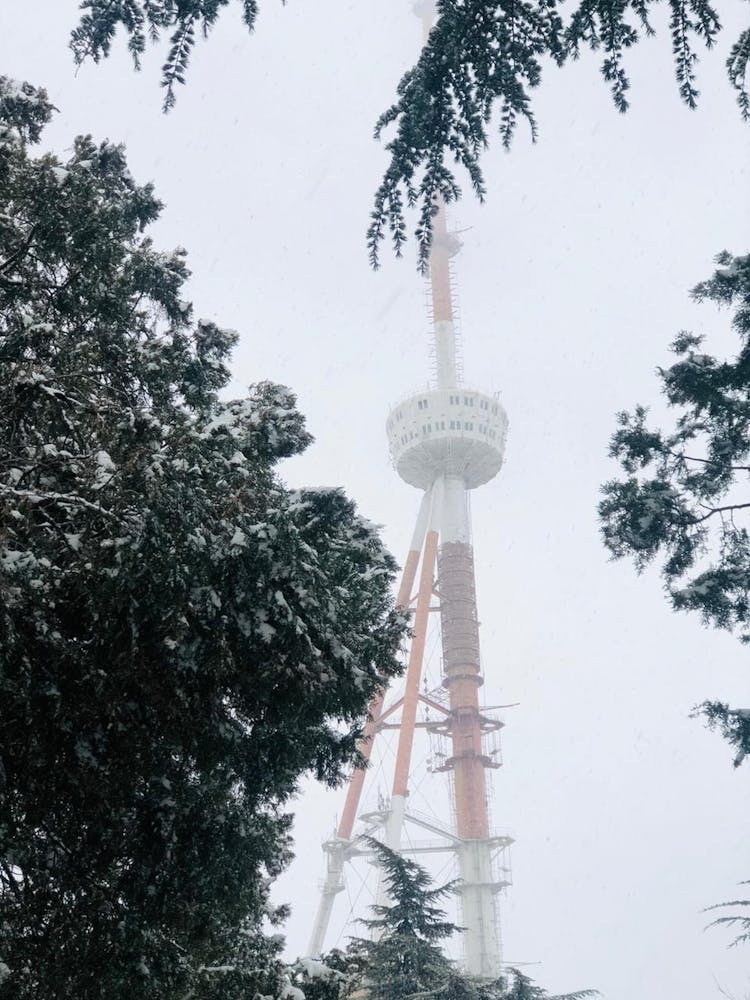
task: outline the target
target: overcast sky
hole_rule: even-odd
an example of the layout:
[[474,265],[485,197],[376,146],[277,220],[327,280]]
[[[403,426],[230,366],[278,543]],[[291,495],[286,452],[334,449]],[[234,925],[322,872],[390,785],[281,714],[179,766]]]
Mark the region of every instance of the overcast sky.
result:
[[[750,705],[748,655],[735,640],[670,611],[655,572],[637,579],[630,565],[608,563],[594,516],[599,485],[616,472],[606,453],[616,411],[644,401],[661,413],[655,367],[669,362],[668,345],[680,328],[707,333],[711,351],[733,350],[727,314],[689,302],[688,288],[709,274],[716,251],[748,252],[750,132],[741,122],[722,68],[728,48],[747,19],[747,3],[720,0],[724,31],[716,51],[700,60],[701,110],[692,114],[678,102],[665,31],[629,55],[633,109],[624,117],[614,111],[593,57],[549,75],[535,98],[541,138],[533,147],[522,127],[510,155],[495,147],[484,160],[489,198],[483,207],[468,197],[451,215],[466,244],[457,263],[466,382],[501,392],[510,420],[506,466],[472,501],[487,703],[520,702],[506,717],[503,772],[495,779],[494,820],[514,832],[513,885],[502,906],[506,958],[541,963],[527,970],[552,991],[593,985],[609,1000],[703,1000],[718,995],[716,981],[739,998],[747,988],[747,951],[727,950],[728,933],[709,929],[702,907],[735,896],[735,884],[750,875],[748,774],[731,770],[731,749],[687,715],[706,696]],[[413,251],[372,273],[363,241],[372,194],[385,161],[371,128],[418,49],[421,28],[403,0],[290,0],[287,6],[266,0],[253,38],[246,35],[236,10],[223,15],[208,44],[199,44],[174,113],[161,116],[158,76],[164,53],[151,52],[136,76],[120,43],[111,61],[75,71],[65,42],[76,17],[76,0],[5,0],[0,7],[0,72],[46,86],[59,111],[44,144],[63,151],[80,131],[126,143],[134,177],[153,181],[166,207],[153,235],[162,247],[188,247],[195,312],[241,331],[235,363],[236,394],[249,382],[270,377],[293,387],[317,443],[283,468],[290,484],[343,485],[384,532],[393,553],[404,558],[419,496],[398,480],[388,461],[384,424],[389,405],[427,380],[428,330],[423,283],[415,273]],[[342,796],[309,784],[296,807],[296,862],[276,892],[294,906],[288,932],[290,954],[304,951],[324,866],[319,842],[329,833]],[[342,897],[335,934],[347,934],[348,900]]]

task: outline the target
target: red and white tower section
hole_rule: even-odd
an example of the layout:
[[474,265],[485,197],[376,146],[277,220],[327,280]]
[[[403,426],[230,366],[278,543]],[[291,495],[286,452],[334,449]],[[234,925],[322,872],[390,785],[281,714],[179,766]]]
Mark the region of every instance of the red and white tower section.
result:
[[[454,853],[458,868],[464,966],[469,973],[490,978],[500,973],[501,957],[497,894],[508,882],[501,856],[512,840],[491,831],[487,770],[498,766],[497,751],[491,748],[503,723],[482,705],[483,672],[481,663],[469,497],[470,491],[491,482],[502,467],[508,422],[498,398],[462,384],[459,371],[450,260],[461,244],[447,229],[443,206],[435,216],[429,276],[433,319],[434,380],[431,387],[404,400],[389,413],[387,428],[391,457],[400,478],[423,494],[397,598],[398,604],[413,615],[404,690],[397,698],[386,692],[373,703],[361,750],[368,761],[380,732],[398,730],[398,743],[392,770],[390,799],[381,796],[377,809],[360,810],[368,770],[353,773],[336,833],[326,844],[327,873],[309,947],[312,956],[322,952],[335,898],[344,886],[344,868],[351,859],[372,854],[362,835],[374,836],[402,853],[419,854],[421,849],[402,837],[408,823],[436,837],[421,851]],[[436,769],[449,777],[452,815],[440,823],[410,809],[409,794],[415,731],[424,727],[448,746]],[[432,614],[439,618],[442,653],[440,693],[423,691],[423,673],[428,624]],[[429,722],[418,714],[427,706]]]

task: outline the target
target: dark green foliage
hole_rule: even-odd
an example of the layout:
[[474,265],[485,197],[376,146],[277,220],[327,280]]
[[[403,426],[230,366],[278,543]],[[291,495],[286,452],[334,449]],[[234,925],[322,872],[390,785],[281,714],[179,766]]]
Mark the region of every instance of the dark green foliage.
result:
[[0,760],[0,958],[1,1000],[116,998],[222,1000],[279,992],[279,942],[262,931],[285,914],[268,906],[268,886],[290,857],[286,805],[306,770],[331,783],[356,759],[355,743],[369,699],[397,669],[396,652],[405,623],[391,608],[392,562],[374,531],[340,490],[287,490],[275,471],[280,458],[302,451],[310,441],[290,390],[260,382],[245,399],[221,401],[236,333],[192,318],[192,306],[179,297],[188,274],[184,251],[159,252],[143,232],[161,210],[151,188],[133,182],[121,147],[78,137],[68,160],[31,156],[27,147],[51,112],[43,93],[0,77]]
[[[320,960],[307,958],[300,959],[288,969],[290,984],[294,990],[299,990],[305,1000],[347,1000],[361,989],[365,966],[363,955],[353,946],[345,951],[334,949],[322,956]],[[296,1000],[301,1000],[300,994],[295,993]]]
[[[71,46],[76,62],[80,63],[88,56],[97,61],[109,55],[118,28],[122,26],[128,36],[128,48],[138,68],[148,40],[153,43],[158,41],[163,30],[169,32],[169,46],[167,58],[162,70],[162,85],[165,89],[164,109],[169,110],[175,103],[175,83],[184,84],[190,56],[195,42],[196,26],[206,37],[229,0],[82,0],[80,7],[83,12],[79,24],[71,34]],[[251,32],[254,28],[258,10],[256,0],[240,0],[244,22]]]
[[439,18],[416,65],[399,82],[396,101],[377,121],[375,133],[379,138],[385,128],[395,124],[397,132],[386,147],[392,158],[377,192],[368,233],[371,264],[377,267],[379,248],[389,229],[395,253],[400,254],[406,238],[404,207],[420,206],[416,235],[420,266],[425,267],[431,243],[431,222],[439,195],[446,203],[456,200],[461,192],[447,158],[467,170],[474,191],[481,200],[486,192],[478,160],[488,143],[488,127],[496,107],[500,110],[501,141],[508,147],[519,118],[526,120],[535,136],[536,126],[528,91],[540,82],[543,55],[562,63],[564,56],[563,25],[554,2],[526,0],[511,5],[481,0],[438,0]]
[[[0,143],[16,140],[24,142],[38,142],[44,126],[51,120],[53,109],[44,90],[33,86],[26,82],[18,82],[5,79],[4,84],[0,91]],[[7,267],[7,260],[2,266]]]
[[328,993],[318,1000],[343,1000],[340,983],[348,983],[348,997],[363,996],[368,1000],[421,1000],[435,996],[445,1000],[582,1000],[596,995],[595,991],[588,990],[553,998],[517,970],[510,969],[496,980],[488,981],[466,975],[442,952],[440,942],[461,929],[448,921],[439,903],[456,890],[456,882],[433,888],[431,877],[420,865],[395,853],[377,841],[370,839],[370,845],[377,854],[386,881],[390,904],[373,906],[374,918],[364,923],[374,932],[374,939],[354,939],[342,959],[340,952],[334,959],[345,978],[337,981],[338,993]]
[[414,938],[430,942],[442,940],[457,931],[458,927],[445,919],[445,913],[437,903],[455,891],[457,882],[451,882],[431,889],[432,880],[427,871],[415,862],[391,850],[373,838],[368,838],[369,845],[377,852],[380,870],[383,874],[391,903],[372,906],[374,917],[364,922],[368,928],[377,932],[379,938],[395,935],[410,939]]
[[709,728],[718,730],[722,736],[735,750],[734,766],[738,768],[750,753],[750,709],[730,709],[727,704],[719,702],[710,702],[706,701],[695,709],[694,715],[702,717],[706,722]]
[[[420,269],[426,268],[431,244],[431,219],[438,194],[448,203],[461,195],[450,160],[466,170],[476,196],[483,200],[485,188],[479,161],[489,139],[489,129],[495,117],[504,147],[509,147],[519,118],[526,120],[534,139],[537,125],[531,111],[529,90],[540,84],[544,58],[560,66],[569,57],[577,58],[584,46],[603,53],[601,72],[611,89],[616,108],[626,111],[629,81],[623,65],[624,51],[654,32],[647,17],[656,0],[580,0],[564,24],[556,0],[517,3],[504,0],[436,0],[439,18],[415,67],[399,83],[397,99],[376,124],[376,136],[388,125],[396,124],[396,135],[386,146],[392,157],[376,196],[367,238],[372,265],[377,267],[381,243],[389,229],[397,256],[405,242],[404,203],[421,207],[415,235]],[[721,27],[710,0],[670,0],[672,47],[680,95],[693,108],[698,94],[694,85],[695,37],[711,46]],[[745,80],[747,50],[738,48],[729,75],[739,92],[742,111],[747,116]]]
[[702,338],[682,332],[672,345],[677,362],[659,373],[669,405],[679,412],[674,429],[669,434],[649,427],[645,408],[619,415],[620,428],[612,438],[610,452],[620,463],[627,478],[607,483],[600,508],[605,542],[615,556],[632,555],[640,568],[660,553],[664,555],[663,572],[675,608],[698,610],[708,624],[739,630],[747,641],[750,558],[747,530],[742,513],[750,504],[741,493],[750,467],[750,256],[734,258],[725,252],[716,259],[721,266],[710,279],[693,289],[693,298],[735,305],[732,323],[742,342],[736,358],[722,361],[701,351]]
[[432,888],[432,880],[426,871],[414,862],[392,851],[378,842],[370,839],[370,844],[377,853],[391,903],[372,907],[374,917],[364,923],[375,934],[375,939],[356,939],[353,944],[364,960],[365,968],[363,982],[368,1000],[404,1000],[408,997],[436,992],[451,1000],[457,974],[452,964],[442,952],[439,943],[459,929],[449,921],[438,903],[455,889],[454,883]]
[[740,36],[731,49],[726,64],[731,85],[738,93],[737,100],[744,120],[750,119],[750,95],[748,91],[748,85],[747,76],[750,63],[750,27],[740,34]]
[[[745,908],[743,912],[726,914],[716,918],[709,926],[721,926],[739,930],[731,944],[735,946],[741,943],[750,943],[750,917],[746,908],[750,908],[750,899],[743,900],[731,900],[708,907],[706,912],[738,907]],[[750,885],[750,881],[739,883],[742,885]]]
[[[703,352],[701,338],[683,331],[671,348],[678,359],[671,367],[659,370],[664,396],[677,415],[673,429],[667,432],[649,426],[644,407],[619,415],[619,428],[611,440],[610,454],[619,461],[625,477],[605,484],[599,510],[605,544],[615,557],[631,556],[639,569],[660,556],[667,593],[675,609],[697,611],[706,624],[736,632],[744,643],[750,641],[750,538],[747,515],[750,505],[747,488],[750,465],[750,256],[735,257],[725,252],[716,257],[719,266],[711,278],[692,289],[695,301],[707,300],[733,307],[732,326],[741,343],[735,357],[723,361]],[[719,726],[737,751],[736,765],[750,749],[750,712],[731,710],[719,703],[706,703],[700,711],[711,724]]]
[[[602,49],[606,55],[601,67],[603,77],[611,86],[612,97],[618,110],[625,111],[628,107],[626,94],[629,89],[629,81],[623,66],[624,51],[638,42],[642,36],[653,36],[655,32],[649,20],[650,8],[655,5],[649,0],[583,0],[572,17],[566,33],[566,39],[575,57],[579,56],[581,42],[595,50]],[[712,45],[721,27],[716,11],[709,3],[702,0],[669,0],[672,50],[680,96],[690,108],[695,108],[699,94],[695,86],[695,64],[699,61],[693,45],[693,38],[702,39],[708,48]]]
[[552,996],[517,969],[510,968],[501,981],[502,991],[497,1000],[582,1000],[586,998],[598,996],[598,990],[583,990],[572,993]]
[[[540,83],[545,58],[558,66],[587,48],[602,52],[601,74],[610,87],[617,109],[626,111],[629,80],[623,63],[626,50],[654,32],[648,17],[658,0],[578,0],[564,23],[558,0],[437,0],[438,19],[416,64],[400,80],[395,101],[376,122],[376,137],[391,125],[396,132],[386,145],[391,160],[376,194],[367,237],[371,263],[377,267],[381,243],[389,232],[395,252],[399,255],[407,238],[406,209],[417,208],[416,238],[419,268],[424,269],[429,255],[436,196],[452,202],[461,195],[453,164],[465,169],[475,194],[482,200],[486,191],[480,164],[495,119],[504,146],[509,146],[520,118],[526,121],[535,137],[536,127],[529,92]],[[174,85],[183,81],[198,24],[206,35],[230,0],[84,0],[82,20],[71,36],[76,61],[92,56],[96,61],[109,53],[118,26],[125,30],[137,66],[148,36],[155,41],[162,31],[170,31],[169,54],[163,69],[166,109],[174,103]],[[669,0],[671,45],[680,96],[690,108],[697,106],[695,41],[711,46],[722,28],[711,0]],[[750,117],[746,78],[750,51],[750,28],[733,45],[726,66],[744,119]],[[252,31],[257,15],[257,0],[242,0],[243,18]]]

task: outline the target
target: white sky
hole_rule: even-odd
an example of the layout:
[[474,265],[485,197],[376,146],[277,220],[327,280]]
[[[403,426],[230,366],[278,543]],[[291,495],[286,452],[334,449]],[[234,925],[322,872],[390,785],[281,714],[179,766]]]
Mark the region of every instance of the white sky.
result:
[[[750,216],[749,130],[741,125],[722,65],[748,11],[743,3],[721,0],[723,32],[718,50],[700,62],[701,111],[690,114],[677,99],[666,33],[630,54],[633,110],[625,117],[614,112],[593,58],[549,75],[535,101],[542,137],[533,148],[522,128],[510,156],[496,148],[486,157],[487,205],[468,199],[453,212],[454,224],[469,228],[458,264],[466,381],[500,391],[511,422],[506,465],[498,479],[476,493],[473,506],[487,702],[517,702],[504,733],[505,768],[495,783],[494,820],[514,830],[513,887],[503,905],[504,952],[509,960],[542,962],[528,971],[553,992],[594,985],[610,1000],[656,997],[702,1000],[719,994],[714,978],[739,998],[747,988],[747,951],[728,951],[726,932],[705,929],[704,905],[735,896],[735,883],[749,876],[747,774],[732,771],[730,748],[687,715],[705,696],[749,704],[747,654],[734,640],[670,611],[655,573],[638,580],[629,564],[610,564],[598,536],[595,509],[599,484],[616,472],[606,452],[616,410],[657,400],[656,365],[668,363],[667,345],[682,327],[710,334],[709,350],[733,349],[727,315],[689,303],[687,289],[710,273],[712,255],[723,248],[745,254]],[[154,234],[160,246],[185,245],[194,274],[190,291],[198,313],[240,330],[242,338],[235,365],[237,387],[267,377],[292,386],[317,440],[308,453],[284,467],[290,484],[342,484],[384,532],[397,558],[405,554],[419,497],[389,467],[383,422],[390,404],[426,380],[428,323],[411,247],[404,261],[370,272],[363,239],[372,195],[385,159],[370,130],[419,47],[419,26],[405,2],[290,0],[287,7],[265,0],[254,38],[247,37],[234,10],[224,15],[209,44],[200,44],[174,113],[163,118],[157,81],[163,53],[150,52],[140,76],[132,73],[122,44],[111,61],[75,72],[65,42],[75,20],[76,0],[7,0],[0,9],[0,71],[47,87],[59,111],[45,142],[59,150],[79,131],[127,143],[132,172],[139,181],[153,180],[166,208]],[[297,805],[297,860],[277,892],[295,907],[288,928],[290,954],[304,951],[323,867],[319,843],[328,834],[342,797],[310,785]]]

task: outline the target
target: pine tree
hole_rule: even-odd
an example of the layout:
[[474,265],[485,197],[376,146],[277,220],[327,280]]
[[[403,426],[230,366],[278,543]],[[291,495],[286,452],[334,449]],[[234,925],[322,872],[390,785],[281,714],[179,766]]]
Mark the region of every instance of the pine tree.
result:
[[[750,256],[735,257],[724,251],[715,259],[719,266],[711,278],[692,289],[693,299],[735,307],[731,325],[741,341],[737,356],[721,360],[704,352],[701,338],[682,331],[672,346],[677,362],[659,373],[667,403],[677,414],[673,429],[666,432],[649,426],[647,410],[642,406],[618,416],[619,428],[611,440],[610,454],[619,461],[625,477],[605,484],[599,510],[605,544],[616,558],[630,556],[639,570],[659,558],[668,596],[674,609],[698,612],[705,624],[735,632],[743,643],[750,642],[750,537],[747,516],[750,505],[745,489],[750,463]],[[731,709],[723,702],[705,702],[698,710],[712,727],[718,727],[735,750],[735,767],[750,753],[750,709]]]
[[356,758],[356,741],[369,699],[397,670],[396,652],[405,623],[393,610],[390,591],[395,566],[374,529],[341,491],[286,488],[276,472],[279,459],[302,451],[311,440],[288,388],[258,382],[244,399],[223,400],[236,333],[199,320],[180,295],[188,274],[184,251],[160,252],[145,232],[161,210],[152,188],[134,183],[121,147],[79,136],[67,160],[29,152],[53,112],[44,91],[0,77],[0,774],[0,996],[2,1000],[115,998],[216,1000],[277,993],[282,980],[278,940],[263,930],[285,915],[269,906],[269,885],[290,858],[288,803],[303,772],[333,783]]
[[[324,966],[335,970],[337,978],[328,978],[322,994],[314,1000],[341,1000],[356,997],[366,1000],[427,1000],[433,996],[444,1000],[581,1000],[597,995],[592,989],[553,998],[513,968],[492,981],[466,975],[442,950],[442,942],[462,929],[447,919],[440,903],[457,889],[457,881],[436,887],[425,869],[370,837],[369,845],[377,855],[390,902],[373,906],[373,918],[364,922],[371,932],[370,938],[354,938],[345,954],[338,953],[324,959]],[[307,997],[309,976],[298,981]]]
[[[415,234],[420,268],[424,270],[429,256],[436,195],[449,202],[461,197],[453,163],[463,168],[477,197],[484,198],[485,188],[480,162],[494,117],[498,117],[501,142],[509,147],[519,121],[526,121],[534,138],[537,130],[529,92],[540,84],[545,59],[559,66],[588,48],[602,55],[601,72],[619,112],[627,110],[629,81],[625,67],[625,54],[643,38],[656,33],[649,19],[657,0],[578,0],[564,21],[559,0],[436,0],[438,19],[416,64],[401,78],[393,104],[378,118],[376,136],[393,125],[396,133],[386,144],[391,159],[376,194],[367,237],[371,262],[377,267],[382,242],[389,233],[396,254],[400,254],[407,237],[406,208],[419,207]],[[169,32],[168,55],[162,70],[166,110],[175,102],[175,84],[183,83],[198,27],[206,36],[230,0],[167,0],[157,3],[142,0],[84,0],[82,19],[71,35],[75,60],[106,58],[119,27],[125,31],[136,68],[149,41],[156,42],[163,31]],[[698,104],[696,42],[712,47],[722,30],[717,10],[710,0],[669,0],[669,32],[679,96],[692,109]],[[750,118],[747,72],[750,59],[750,32],[747,28],[732,45],[725,65],[744,120]],[[243,19],[252,32],[258,13],[257,0],[240,0]]]
[[404,1000],[408,997],[440,995],[445,1000],[452,1000],[457,974],[452,964],[441,950],[440,943],[459,929],[447,919],[439,902],[455,890],[455,882],[433,888],[431,878],[424,868],[371,839],[370,844],[377,853],[379,864],[391,902],[372,906],[373,917],[364,923],[374,935],[368,939],[357,939],[354,946],[361,950],[365,965],[363,980],[367,1000]]

